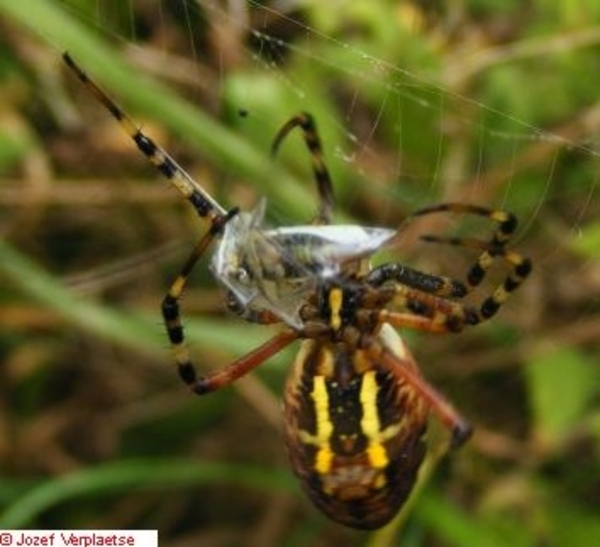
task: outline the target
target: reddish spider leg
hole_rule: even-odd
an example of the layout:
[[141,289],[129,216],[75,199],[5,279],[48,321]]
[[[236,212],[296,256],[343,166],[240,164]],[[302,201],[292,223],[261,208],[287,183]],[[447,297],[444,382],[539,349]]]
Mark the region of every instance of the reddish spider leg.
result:
[[260,365],[269,358],[282,350],[299,337],[297,333],[293,331],[287,330],[281,332],[257,348],[240,358],[234,361],[222,369],[218,369],[199,378],[192,378],[184,379],[191,388],[194,393],[201,395],[217,390],[227,385],[246,374]]
[[[405,355],[399,356],[387,348],[377,340],[371,338],[364,346],[365,351],[372,359],[382,363],[393,373],[412,386],[427,403],[442,423],[452,433],[451,448],[456,448],[463,444],[472,434],[472,427],[450,403],[432,386],[420,375],[413,356],[405,345],[403,351]],[[454,330],[454,319],[461,308],[459,304],[408,288],[403,287],[401,300],[418,294],[420,303],[426,300],[430,316],[416,315],[410,312],[400,312],[383,309],[371,311],[372,319],[377,325],[386,323],[394,327],[437,333],[446,333]]]
[[[376,292],[366,293],[363,297],[361,304],[364,314],[369,317],[371,324],[389,323],[397,327],[440,333],[455,332],[463,329],[469,322],[470,316],[474,313],[472,309],[447,297],[449,291],[454,290],[459,294],[464,287],[460,284],[452,285],[448,284],[448,280],[441,278],[431,278],[439,283],[436,289],[429,281],[424,286],[428,291],[414,288],[398,283],[390,287],[379,288],[375,284],[375,290],[386,291],[379,297]],[[386,269],[396,264],[382,266]]]
[[368,356],[376,362],[382,363],[395,377],[411,385],[427,403],[431,409],[437,416],[441,422],[451,433],[451,449],[456,448],[463,444],[472,434],[472,427],[441,394],[422,378],[412,355],[403,343],[404,355],[398,356],[378,340],[372,339],[365,345],[364,349]]

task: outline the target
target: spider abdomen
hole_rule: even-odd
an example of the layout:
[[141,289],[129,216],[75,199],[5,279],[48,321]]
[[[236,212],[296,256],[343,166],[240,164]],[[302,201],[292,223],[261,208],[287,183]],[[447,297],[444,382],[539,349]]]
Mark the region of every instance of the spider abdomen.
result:
[[[368,359],[363,351],[347,347],[340,343],[311,341],[304,341],[287,382],[284,405],[286,442],[292,467],[312,501],[330,518],[351,527],[365,529],[379,528],[393,518],[412,490],[425,454],[424,433],[427,425],[428,407],[416,391],[393,370]],[[414,369],[412,359],[407,359],[406,348],[397,334],[388,325],[378,339],[399,358],[399,363]]]

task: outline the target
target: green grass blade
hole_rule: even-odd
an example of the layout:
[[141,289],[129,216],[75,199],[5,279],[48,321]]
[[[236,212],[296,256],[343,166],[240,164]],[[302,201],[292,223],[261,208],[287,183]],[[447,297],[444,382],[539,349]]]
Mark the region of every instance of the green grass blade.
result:
[[240,485],[253,488],[286,491],[293,491],[295,487],[291,474],[285,471],[241,465],[227,464],[203,461],[174,459],[164,460],[137,459],[116,462],[77,472],[49,480],[25,493],[0,516],[0,528],[21,528],[33,524],[37,517],[58,504],[83,497],[92,497],[100,494],[129,492],[133,489],[146,489],[155,488],[177,490],[201,485],[221,483]]

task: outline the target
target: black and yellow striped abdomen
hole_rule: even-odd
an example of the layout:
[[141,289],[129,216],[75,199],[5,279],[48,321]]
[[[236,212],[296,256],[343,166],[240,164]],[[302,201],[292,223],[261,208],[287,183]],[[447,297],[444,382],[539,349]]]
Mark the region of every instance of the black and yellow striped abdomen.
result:
[[[348,526],[365,529],[379,528],[393,518],[413,487],[426,450],[423,436],[427,426],[428,407],[416,391],[404,381],[400,372],[368,359],[363,351],[339,343],[308,340],[303,343],[287,382],[284,405],[286,442],[292,466],[313,502],[331,518]],[[416,371],[412,359],[400,338],[391,327],[384,325],[378,339],[399,358],[400,362]]]

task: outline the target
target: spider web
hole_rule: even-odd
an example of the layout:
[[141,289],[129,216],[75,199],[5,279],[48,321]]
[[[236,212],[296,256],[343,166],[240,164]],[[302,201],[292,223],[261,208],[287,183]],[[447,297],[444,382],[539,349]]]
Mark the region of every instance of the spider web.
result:
[[[567,79],[582,69],[594,74],[592,54],[600,38],[595,28],[556,29],[546,33],[525,27],[495,32],[485,24],[507,24],[514,12],[470,20],[451,23],[451,14],[416,2],[390,6],[375,2],[371,7],[346,4],[343,14],[333,6],[287,3],[189,1],[147,4],[130,1],[118,5],[98,2],[90,13],[64,1],[73,13],[122,46],[124,54],[141,68],[182,87],[188,97],[265,152],[278,128],[297,111],[310,111],[317,120],[339,203],[339,216],[367,226],[398,226],[412,210],[440,201],[466,202],[513,211],[521,222],[513,244],[518,251],[532,258],[535,274],[500,312],[498,321],[511,330],[521,349],[538,343],[528,331],[569,340],[595,336],[598,300],[594,220],[598,214],[598,109],[594,90],[576,82],[565,90]],[[403,261],[427,271],[461,277],[474,257],[457,249],[419,243],[420,233],[464,235],[486,239],[490,225],[469,219],[437,217],[409,228],[399,251]],[[261,181],[243,180],[222,164],[217,166],[224,205],[248,208],[266,192],[269,219],[275,226],[306,222],[315,211],[291,211],[260,186]],[[277,160],[305,181],[311,181],[310,158],[300,138],[287,138]],[[423,360],[437,363],[447,351],[459,352],[474,343],[470,335],[437,343],[439,351],[423,352]],[[495,356],[486,352],[474,357],[472,367],[500,367],[507,354],[505,346]],[[496,267],[481,292],[488,292],[501,281],[506,269]],[[446,367],[435,372],[444,377]],[[552,69],[561,73],[555,80]]]
[[[476,417],[481,434],[474,446],[495,461],[508,459],[517,466],[526,441],[514,448],[509,439],[527,439],[529,409],[520,369],[535,360],[538,350],[545,360],[557,348],[596,358],[600,319],[598,244],[599,113],[595,87],[588,74],[597,74],[598,29],[584,24],[539,28],[529,20],[509,25],[519,9],[510,4],[496,16],[487,11],[457,14],[422,2],[220,2],[216,1],[130,2],[59,2],[66,10],[116,45],[134,68],[164,81],[265,154],[280,126],[298,111],[310,111],[317,120],[338,200],[337,219],[367,226],[395,227],[414,209],[437,202],[468,202],[515,212],[520,222],[513,248],[533,260],[534,273],[491,322],[458,337],[438,337],[433,343],[408,337],[427,378],[443,389],[466,415]],[[275,226],[307,222],[316,210],[291,209],[253,180],[193,147],[191,152],[163,133],[146,116],[143,127],[161,139],[182,165],[201,180],[223,205],[250,208],[260,196],[266,195],[270,222]],[[98,268],[91,284],[97,287],[121,268],[134,284],[151,286],[146,276],[140,281],[140,262],[165,262],[166,280],[180,267],[181,257],[174,259],[163,249],[189,228],[185,205],[161,204],[162,192],[152,204],[137,202],[156,223],[130,215],[124,221],[113,209],[93,212],[96,225],[140,223],[145,229],[142,249],[155,245],[160,252],[124,261],[107,273]],[[418,234],[460,235],[485,239],[492,232],[488,221],[437,216],[409,226],[398,250],[402,262],[425,271],[461,278],[475,258],[467,250],[421,243]],[[309,154],[298,136],[289,136],[275,161],[291,172],[313,193]],[[184,302],[187,315],[200,299],[199,313],[216,306],[203,291],[199,300],[193,292]],[[487,295],[504,277],[506,268],[499,264],[480,291]],[[167,282],[161,279],[143,302],[154,310]],[[121,155],[133,158],[125,167],[143,162],[120,134]],[[104,155],[101,162],[81,162],[87,170],[108,168]],[[258,409],[268,395],[261,391],[248,395]],[[211,347],[207,355],[217,363],[230,361]],[[181,244],[185,256],[196,231]],[[112,385],[119,385],[123,366],[119,368]],[[73,283],[90,283],[89,278],[72,278]],[[113,169],[121,169],[126,162],[120,158]],[[399,259],[395,252],[383,259]],[[95,67],[83,67],[93,76]]]
[[[578,252],[590,246],[584,229],[598,214],[598,161],[597,131],[598,109],[592,93],[561,91],[559,79],[529,86],[528,77],[542,77],[550,71],[537,68],[535,63],[554,63],[566,78],[572,69],[552,57],[560,54],[579,67],[589,67],[588,54],[600,39],[593,27],[523,37],[487,46],[471,45],[468,26],[446,29],[449,13],[431,10],[418,3],[402,3],[394,7],[352,8],[343,17],[333,8],[290,4],[186,2],[141,7],[134,1],[117,8],[98,2],[95,13],[86,15],[98,29],[126,45],[129,56],[147,68],[162,55],[191,59],[187,72],[161,64],[154,71],[191,87],[192,99],[203,100],[206,96],[193,90],[218,89],[218,104],[209,107],[237,132],[266,150],[279,126],[296,111],[310,111],[317,119],[342,210],[363,224],[395,226],[413,209],[438,201],[464,201],[512,211],[521,219],[516,244],[534,258],[537,275],[551,275],[555,260],[565,260],[573,252],[577,259],[571,270],[562,273],[560,283],[567,287],[594,276],[595,267],[589,254]],[[171,45],[167,36],[146,39],[144,25],[150,19],[163,20],[165,29],[175,17],[182,23],[182,37]],[[291,138],[282,151],[282,160],[309,180],[308,153]],[[268,207],[274,225],[305,221],[310,215],[293,218],[271,198]],[[486,228],[461,221],[465,233]],[[453,251],[426,249],[423,254],[453,255]],[[390,21],[375,21],[378,11],[389,14]],[[458,221],[447,225],[434,222],[436,229],[452,229]],[[553,233],[551,237],[537,241],[540,232]],[[214,73],[207,84],[207,63]],[[384,31],[398,33],[383,38]]]

